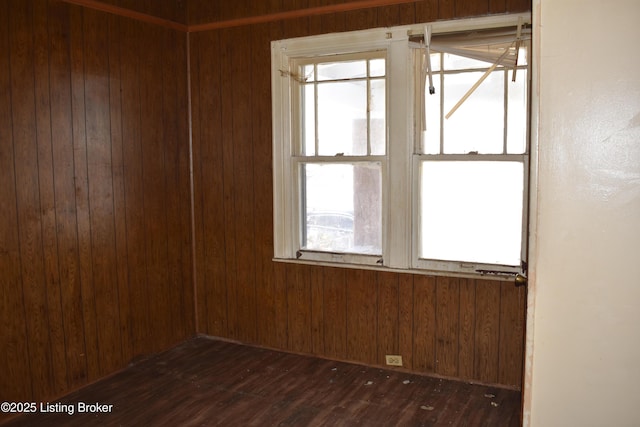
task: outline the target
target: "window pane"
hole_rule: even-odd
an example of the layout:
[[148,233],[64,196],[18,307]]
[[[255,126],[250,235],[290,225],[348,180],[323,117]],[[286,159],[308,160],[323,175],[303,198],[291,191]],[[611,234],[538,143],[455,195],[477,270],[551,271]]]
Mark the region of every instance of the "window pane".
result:
[[[503,152],[504,130],[504,71],[497,71],[490,74],[448,119],[444,118],[444,152],[448,154],[463,154],[471,152],[477,152],[483,154],[499,154]],[[481,77],[484,72],[469,72],[444,76],[444,115],[448,114],[455,105]]]
[[432,72],[435,72],[440,71],[441,67],[441,53],[431,53],[430,56],[430,63]]
[[474,161],[459,162],[449,161],[426,161],[421,164],[420,214],[421,234],[420,238],[421,258],[428,259],[511,265],[515,266],[520,265],[521,249],[523,201],[523,164],[519,162],[496,162]]
[[370,61],[370,71],[369,73],[371,77],[381,77],[385,75],[386,74],[385,65],[385,59],[376,59]]
[[318,77],[317,81],[355,78],[366,77],[367,73],[366,62],[365,60],[357,60],[359,61],[338,62],[317,64]]
[[314,92],[315,84],[308,84],[303,86],[302,96],[303,118],[302,132],[303,142],[303,154],[309,156],[315,155],[315,101]]
[[442,89],[442,76],[438,74],[432,76],[433,83],[436,90],[435,94],[429,94],[429,87],[428,76],[425,86],[424,106],[426,115],[424,125],[426,129],[423,133],[423,145],[422,152],[425,154],[440,154],[440,127],[441,109],[440,96]]
[[311,64],[303,66],[303,80],[306,81],[311,82],[315,80],[315,66],[314,64]]
[[381,163],[329,164],[304,164],[302,170],[303,192],[304,196],[302,248],[308,250],[370,254],[381,254]]
[[445,53],[444,55],[443,53],[444,70],[459,70],[463,69],[484,68],[489,68],[492,64],[487,62],[474,59],[462,56]]
[[386,150],[386,97],[385,80],[379,79],[371,80],[370,119],[370,133],[371,155],[384,155]]
[[345,155],[367,155],[367,127],[366,123],[367,115],[366,111],[367,105],[367,88],[366,81],[355,81],[353,82],[338,82],[318,84],[318,135],[319,141],[318,154],[331,156],[341,153]]
[[516,82],[511,82],[511,75],[512,71],[509,72],[508,87],[508,111],[507,115],[508,119],[507,132],[507,153],[512,154],[520,154],[524,153],[526,149],[527,131],[527,98],[526,94],[527,90],[527,70],[522,69],[516,71]]

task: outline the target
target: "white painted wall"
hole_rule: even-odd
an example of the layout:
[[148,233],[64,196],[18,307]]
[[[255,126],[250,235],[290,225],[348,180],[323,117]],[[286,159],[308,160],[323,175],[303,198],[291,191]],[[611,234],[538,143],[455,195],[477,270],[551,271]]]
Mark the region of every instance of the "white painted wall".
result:
[[534,30],[537,38],[534,58],[538,72],[534,77],[539,119],[537,126],[538,152],[537,183],[533,203],[534,210],[525,390],[525,425],[537,427],[640,426],[640,0],[533,0]]

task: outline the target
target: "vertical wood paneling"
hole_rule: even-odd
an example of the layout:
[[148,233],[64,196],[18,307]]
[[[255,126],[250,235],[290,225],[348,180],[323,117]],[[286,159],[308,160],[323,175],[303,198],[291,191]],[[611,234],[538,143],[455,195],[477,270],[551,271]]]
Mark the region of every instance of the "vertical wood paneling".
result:
[[121,39],[129,41],[121,46],[122,126],[125,191],[125,216],[127,235],[127,267],[129,282],[129,293],[131,320],[130,338],[134,357],[143,354],[151,333],[150,306],[148,302],[152,296],[148,291],[147,266],[144,219],[146,214],[144,200],[140,119],[141,115],[141,94],[140,89],[141,69],[139,52],[142,48],[139,29],[133,21],[121,21]]
[[507,11],[506,4],[506,0],[489,0],[489,4],[488,9],[489,9],[489,13],[493,14],[504,13]]
[[500,324],[498,378],[498,383],[521,386],[522,380],[522,371],[523,359],[522,355],[524,351],[525,317],[526,289],[523,287],[515,287],[513,283],[509,282],[502,282],[500,289]]
[[12,103],[12,120],[16,194],[16,203],[18,219],[17,226],[19,238],[20,265],[22,280],[22,291],[26,316],[27,345],[29,350],[32,381],[48,394],[53,393],[51,356],[47,320],[47,298],[44,273],[44,257],[42,243],[42,223],[40,203],[37,135],[36,131],[33,44],[32,4],[28,2],[11,1],[10,36],[10,67]]
[[[199,108],[194,128],[199,134],[193,145],[198,169],[196,175],[196,217],[203,228],[197,235],[196,247],[208,245],[216,239],[222,249],[220,258],[198,256],[198,269],[220,269],[220,275],[210,279],[205,273],[199,289],[213,297],[198,303],[209,321],[217,316],[211,312],[210,304],[218,305],[228,313],[229,327],[222,336],[295,351],[307,351],[327,357],[348,358],[374,364],[383,364],[383,355],[393,350],[403,355],[405,367],[419,371],[438,373],[483,381],[495,381],[499,356],[496,338],[502,335],[500,319],[494,319],[491,303],[495,283],[478,280],[438,278],[406,274],[362,272],[332,268],[302,266],[272,262],[272,221],[269,40],[388,25],[396,25],[490,13],[490,0],[472,4],[455,0],[426,0],[417,3],[290,20],[194,35],[192,46],[192,87],[193,107]],[[214,13],[220,21],[239,15],[241,3],[212,7],[196,0],[190,3],[189,15],[199,23]],[[271,2],[267,10],[273,12],[332,4],[334,0],[307,0],[300,2]],[[217,108],[220,120],[206,120],[203,107],[204,100]],[[247,14],[264,13],[268,6],[262,4]],[[219,180],[211,186],[213,173],[219,173]],[[223,217],[218,223],[209,220],[217,214]],[[253,241],[249,242],[245,233],[252,229]],[[253,280],[241,277],[253,271]],[[216,205],[203,202],[207,199],[219,201]],[[250,322],[256,322],[255,337]]]
[[[214,263],[205,263],[205,222],[204,193],[201,186],[205,181],[203,177],[204,171],[200,162],[203,157],[201,141],[201,134],[202,124],[200,117],[202,107],[200,77],[201,72],[205,68],[200,66],[200,57],[202,49],[200,44],[202,39],[214,33],[210,32],[203,34],[194,34],[188,36],[190,54],[188,58],[190,92],[189,96],[190,108],[189,126],[191,126],[191,151],[193,190],[193,223],[194,234],[201,236],[193,242],[195,267],[193,280],[195,281],[195,308],[197,312],[195,330],[198,333],[208,334],[208,320],[212,318],[207,307],[207,292],[212,286],[206,286],[205,273],[206,266]],[[207,74],[213,74],[212,69]],[[212,335],[223,335],[218,333]]]
[[125,366],[134,357],[163,349],[193,334],[193,294],[189,291],[191,262],[190,245],[187,118],[183,113],[187,104],[185,35],[165,30],[157,31],[136,22],[48,0],[3,0],[0,4],[0,170],[2,204],[0,208],[0,359],[0,396],[2,401],[47,401]]
[[187,145],[189,130],[188,115],[183,113],[188,111],[187,52],[187,36],[181,33],[165,30],[165,43],[168,48],[163,50],[165,67],[163,71],[163,80],[167,92],[164,96],[163,122],[165,126],[167,193],[169,278],[170,288],[170,301],[178,301],[180,304],[171,303],[173,331],[172,337],[191,335],[195,329],[193,281],[192,277],[191,208],[190,175],[185,172],[190,170],[189,150]]
[[424,0],[415,4],[415,8],[416,14],[415,18],[416,22],[430,22],[439,19],[446,19],[454,16],[453,5],[453,0]]
[[490,0],[476,0],[471,2],[466,0],[455,0],[454,4],[455,16],[460,17],[474,16],[485,15],[489,13],[489,6]]
[[85,106],[86,147],[88,202],[90,221],[91,262],[93,275],[94,298],[97,334],[97,346],[100,357],[99,364],[99,377],[111,372],[123,364],[121,347],[119,306],[112,302],[118,300],[118,294],[116,270],[115,239],[113,201],[113,191],[110,118],[109,103],[103,101],[110,99],[109,82],[104,73],[109,67],[108,46],[108,21],[91,10],[84,13],[83,23],[84,45],[84,84]]
[[222,87],[219,34],[215,32],[194,35],[196,49],[190,53],[198,65],[193,82],[201,89],[192,95],[197,101],[193,109],[194,143],[194,171],[196,178],[194,185],[195,200],[202,205],[202,211],[196,211],[196,218],[203,225],[196,228],[202,238],[196,241],[203,241],[197,271],[202,274],[200,282],[200,297],[208,310],[202,322],[209,334],[226,336],[228,329],[228,313],[226,277],[226,264],[222,261],[226,259],[226,249],[227,229],[225,225],[226,207],[232,202],[224,197],[225,180],[224,176],[223,147],[221,143],[222,119],[222,101],[216,89]]
[[311,322],[313,318],[309,315],[312,311],[311,298],[311,267],[303,265],[294,265],[287,273],[287,291],[288,325],[289,337],[288,347],[295,352],[312,353],[312,327]]
[[405,25],[414,23],[418,21],[417,7],[418,3],[412,4],[403,4],[399,5],[400,13],[400,17],[398,23],[393,25]]
[[375,9],[364,9],[360,10],[352,11],[345,13],[345,30],[350,31],[355,30],[359,30],[376,27],[377,14]]
[[[235,199],[244,199],[247,194],[237,192],[234,176],[234,152],[237,144],[245,144],[246,141],[235,141],[233,133],[234,128],[233,93],[234,82],[240,81],[240,76],[234,76],[233,54],[238,42],[242,39],[243,35],[238,29],[220,30],[220,53],[218,58],[221,68],[221,76],[219,90],[221,105],[221,126],[220,133],[216,137],[220,142],[222,150],[223,194],[225,202],[222,207],[224,211],[224,253],[225,282],[227,289],[227,324],[229,337],[236,339],[239,338],[239,318],[241,309],[238,305],[238,290],[240,283],[237,275],[239,258],[236,250],[237,242],[236,238],[238,225]],[[214,141],[207,141],[208,144]]]
[[377,339],[378,335],[377,320],[377,302],[378,298],[377,289],[377,273],[367,270],[346,270],[346,282],[347,324],[347,359],[374,365],[377,361]]
[[0,368],[7,372],[0,375],[0,398],[4,401],[14,398],[18,401],[27,400],[33,398],[29,358],[25,357],[28,353],[26,322],[22,292],[23,288],[20,270],[20,250],[19,235],[17,227],[18,221],[16,185],[16,170],[14,164],[15,152],[13,140],[11,58],[9,54],[12,43],[9,7],[5,4],[0,9],[0,140],[2,144],[0,151],[0,199],[4,201],[0,205],[0,289],[0,346],[5,350],[0,353]]
[[46,288],[47,302],[47,319],[51,349],[52,377],[52,394],[58,394],[68,389],[67,376],[64,329],[62,318],[60,279],[58,264],[58,250],[56,228],[54,177],[52,154],[52,145],[50,100],[49,96],[48,19],[46,11],[47,4],[43,2],[35,2],[33,9],[34,41],[34,77],[36,108],[36,137],[38,149],[38,157],[40,202],[42,215],[42,236],[44,263],[44,283],[49,284]]
[[273,288],[274,294],[273,327],[275,330],[275,336],[273,337],[275,340],[276,348],[287,348],[289,330],[288,329],[288,311],[286,294],[287,286],[286,277],[287,267],[290,267],[279,263],[277,263],[273,266],[274,276],[274,286]]
[[75,388],[86,382],[87,374],[86,352],[84,336],[85,325],[83,319],[76,216],[75,177],[73,157],[72,122],[70,75],[70,21],[68,12],[63,4],[49,4],[49,70],[52,138],[52,146],[56,211],[56,232],[59,254],[59,264],[62,306],[62,320],[64,327],[68,384],[71,389]]
[[133,356],[133,346],[131,340],[131,317],[127,268],[127,242],[125,184],[123,149],[121,78],[120,28],[119,21],[116,17],[110,17],[108,22],[109,42],[108,52],[109,62],[109,104],[112,170],[113,192],[113,206],[115,243],[118,307],[119,305],[119,327],[123,361],[130,360]]
[[[167,224],[166,187],[163,114],[162,108],[164,95],[162,73],[163,63],[161,49],[141,49],[140,71],[140,82],[141,114],[140,118],[142,157],[143,200],[145,212],[144,231],[147,262],[148,291],[150,299],[150,321],[154,327],[151,344],[155,351],[162,349],[169,343],[170,319],[167,315],[169,306],[167,257]],[[162,28],[148,27],[141,35],[143,47],[150,46],[158,40],[162,39]]]
[[455,278],[449,278],[443,277],[437,279],[436,294],[436,373],[447,376],[458,376],[458,354],[460,306],[459,295],[460,297],[459,280]]
[[83,318],[85,326],[85,341],[87,365],[87,376],[89,381],[97,379],[100,375],[98,339],[98,332],[94,292],[93,271],[91,247],[91,231],[89,205],[88,174],[86,137],[86,124],[84,74],[84,38],[83,11],[77,8],[70,8],[71,37],[70,41],[72,122],[73,159],[76,196],[76,210],[80,276]]
[[310,271],[311,289],[311,311],[312,345],[312,354],[324,355],[324,323],[323,296],[324,288],[322,268],[320,267],[311,267]]
[[414,368],[413,348],[414,338],[414,317],[413,312],[414,290],[413,275],[407,274],[401,274],[398,278],[399,283],[398,296],[399,299],[398,304],[399,308],[398,317],[399,321],[398,344],[398,354],[403,356],[403,366],[410,370]]
[[347,284],[344,269],[334,268],[328,268],[324,270],[324,312],[325,326],[324,331],[325,351],[327,356],[342,359],[347,359],[347,305],[346,290]]
[[511,13],[531,11],[531,0],[506,0],[506,11]]
[[413,311],[414,318],[413,341],[413,368],[419,371],[428,372],[435,372],[435,363],[436,353],[435,349],[436,337],[436,278],[428,276],[414,276],[414,288]]
[[399,302],[399,286],[398,275],[393,273],[381,273],[378,277],[377,291],[378,295],[377,321],[378,327],[376,339],[378,343],[376,364],[385,365],[385,355],[394,355],[399,353],[399,346],[400,315]]
[[[269,117],[260,113],[265,110],[269,110],[271,104],[270,73],[253,72],[251,80],[252,102],[250,115],[254,118],[252,127],[253,153],[253,168],[254,210],[264,214],[252,216],[254,224],[256,299],[257,342],[267,345],[275,345],[274,318],[275,306],[272,264],[271,260],[273,244],[273,237],[270,231],[273,223],[272,206],[272,196],[271,163],[263,159],[271,159],[271,122]],[[251,43],[254,48],[252,54],[252,68],[259,70],[270,70],[270,39],[278,38],[280,33],[279,26],[272,23],[253,26],[251,30]]]
[[458,348],[458,375],[463,378],[474,378],[475,354],[475,325],[476,319],[475,315],[476,293],[476,281],[469,279],[459,279],[460,294],[459,299],[459,325]]
[[[235,241],[236,273],[238,286],[236,292],[238,311],[238,338],[248,342],[255,342],[257,334],[256,319],[255,253],[254,207],[255,203],[253,181],[253,148],[254,144],[251,127],[247,126],[246,118],[251,117],[252,109],[251,105],[252,101],[251,82],[255,73],[251,59],[253,50],[250,34],[244,34],[242,29],[235,29],[228,33],[232,38],[227,40],[231,53],[230,98],[228,99],[232,113],[231,120],[231,136],[234,142],[232,163],[233,173],[233,191],[244,196],[234,198],[235,234],[230,237]],[[230,2],[237,5],[243,2]],[[241,11],[246,9],[240,6]]]
[[[189,57],[183,34],[57,2],[42,0],[5,0],[0,5],[0,173],[3,182],[0,227],[0,327],[0,393],[4,400],[48,399],[118,369],[135,357],[164,348],[198,331],[284,349],[380,365],[388,352],[402,354],[406,369],[518,386],[520,382],[525,293],[509,283],[291,265],[272,262],[270,39],[458,17],[529,10],[528,0],[489,0],[474,4],[453,0],[434,0],[191,35]],[[211,6],[199,1],[193,9],[129,0],[120,4],[164,15],[229,17],[244,13],[248,2]],[[196,277],[192,277],[186,61],[191,71]],[[255,8],[256,13],[332,4],[335,0],[273,1]],[[198,325],[194,324],[193,279],[197,284]]]
[[478,283],[476,290],[476,303],[475,307],[476,317],[475,342],[475,354],[474,377],[486,382],[495,383],[498,381],[498,362],[500,311],[500,296],[501,282],[495,281],[486,281]]

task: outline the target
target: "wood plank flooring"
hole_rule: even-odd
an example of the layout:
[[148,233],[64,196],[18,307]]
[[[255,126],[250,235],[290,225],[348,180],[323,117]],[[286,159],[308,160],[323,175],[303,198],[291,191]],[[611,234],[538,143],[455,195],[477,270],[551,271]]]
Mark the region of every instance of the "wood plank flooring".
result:
[[[115,374],[68,395],[58,401],[48,402],[51,410],[57,407],[63,412],[42,412],[38,401],[38,413],[23,415],[9,420],[3,427],[31,426],[215,426],[501,426],[519,426],[520,393],[512,390],[424,376],[280,352],[199,337],[187,341],[170,350],[142,360]],[[113,405],[108,413],[77,412],[82,403]]]

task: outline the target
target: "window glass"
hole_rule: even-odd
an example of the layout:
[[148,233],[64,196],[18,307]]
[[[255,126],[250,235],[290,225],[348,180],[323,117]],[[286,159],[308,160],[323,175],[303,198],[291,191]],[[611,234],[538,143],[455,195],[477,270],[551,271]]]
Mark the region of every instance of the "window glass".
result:
[[[346,155],[366,155],[367,151],[367,86],[366,81],[350,81],[348,82],[335,82],[318,84],[318,154],[332,156],[340,153]],[[305,127],[311,124],[305,122]]]
[[527,69],[518,69],[516,73],[516,81],[513,82],[511,76],[512,71],[509,71],[509,76],[507,85],[508,91],[507,132],[507,153],[512,154],[520,154],[525,153],[527,140],[528,137],[527,132],[528,127],[527,118],[528,105],[527,104]]
[[435,94],[429,94],[428,89],[429,82],[427,80],[425,88],[425,117],[420,119],[425,121],[424,125],[423,144],[423,153],[428,154],[440,154],[441,124],[441,105],[442,83],[442,77],[439,73],[431,77],[435,88]]
[[316,140],[316,124],[315,120],[316,115],[315,104],[315,85],[309,84],[302,87],[302,112],[303,116],[302,120],[304,124],[302,128],[303,148],[303,155],[312,156],[316,154],[316,150],[315,146]]
[[386,61],[383,59],[374,59],[369,61],[370,66],[369,64],[370,69],[369,74],[372,77],[381,77],[385,75],[386,73]]
[[484,61],[446,53],[443,56],[444,69],[449,70],[473,69],[474,68],[488,68],[491,64]]
[[371,152],[372,155],[384,155],[386,150],[386,91],[385,80],[380,79],[370,81],[371,90],[370,103],[369,107],[370,121],[370,127],[369,132],[370,136]]
[[335,62],[319,63],[317,67],[318,76],[317,81],[344,79],[362,78],[367,76],[367,60],[359,60],[357,61],[347,61]]
[[[444,153],[451,154],[465,154],[471,152],[477,152],[483,154],[498,154],[503,152],[504,130],[504,71],[497,71],[490,74],[482,83],[461,105],[449,118],[444,118]],[[444,115],[448,114],[455,105],[482,76],[485,72],[469,72],[456,74],[448,74],[444,76]]]
[[331,163],[323,163],[319,164],[309,163],[302,165],[301,177],[304,197],[302,249],[331,252],[345,252],[367,254],[381,254],[381,201],[382,197],[381,184],[381,163],[366,162],[353,164]]
[[494,162],[478,161],[425,161],[421,163],[420,173],[421,190],[420,197],[421,214],[420,225],[420,257],[426,259],[446,260],[509,265],[520,265],[522,225],[523,193],[523,164],[519,162],[498,161]]

